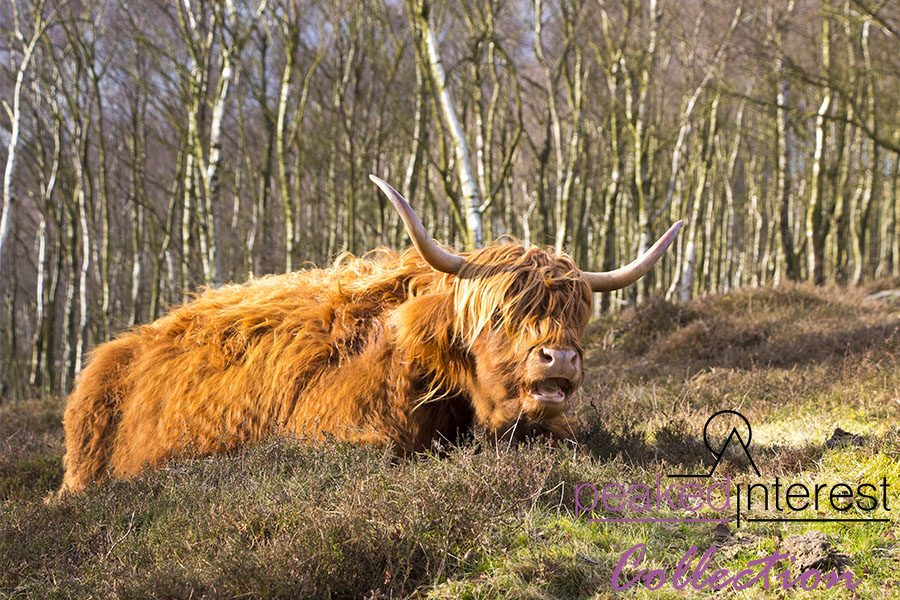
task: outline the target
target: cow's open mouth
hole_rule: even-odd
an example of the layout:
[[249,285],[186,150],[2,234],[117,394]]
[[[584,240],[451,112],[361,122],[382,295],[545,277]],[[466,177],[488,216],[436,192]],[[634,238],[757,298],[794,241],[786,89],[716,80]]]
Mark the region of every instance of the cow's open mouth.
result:
[[541,402],[554,403],[563,403],[571,392],[572,384],[568,380],[561,378],[549,378],[535,383],[531,388],[531,394],[534,399]]

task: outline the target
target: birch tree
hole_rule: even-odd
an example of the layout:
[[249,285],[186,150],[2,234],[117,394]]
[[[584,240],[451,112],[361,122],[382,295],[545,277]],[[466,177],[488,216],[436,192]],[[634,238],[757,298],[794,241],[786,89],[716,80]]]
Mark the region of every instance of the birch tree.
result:
[[459,182],[467,230],[467,246],[477,248],[482,246],[483,234],[481,212],[482,199],[472,169],[469,148],[465,132],[459,120],[447,78],[436,36],[430,22],[430,0],[408,0],[415,25],[422,33],[422,40],[429,64],[431,77],[442,114],[450,133],[453,143]]
[[[13,189],[13,180],[18,154],[22,113],[22,95],[26,77],[33,60],[38,43],[42,40],[47,30],[53,23],[58,6],[51,11],[49,15],[45,15],[46,0],[35,0],[30,15],[22,15],[19,0],[12,2],[12,31],[8,34],[11,39],[9,55],[16,61],[16,56],[20,53],[15,71],[15,79],[11,105],[5,98],[0,100],[9,121],[9,137],[6,148],[7,154],[3,180],[3,206],[0,212],[0,276],[2,276],[4,259],[14,216],[14,210],[17,199]],[[26,37],[25,18],[31,16],[31,34]]]

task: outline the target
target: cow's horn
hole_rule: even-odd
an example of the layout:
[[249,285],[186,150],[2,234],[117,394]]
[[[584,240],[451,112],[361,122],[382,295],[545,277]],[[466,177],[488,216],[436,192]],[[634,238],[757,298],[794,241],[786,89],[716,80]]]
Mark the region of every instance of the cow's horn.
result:
[[645,253],[630,264],[608,272],[584,272],[584,275],[594,292],[607,292],[623,288],[633,283],[643,276],[660,259],[674,239],[684,221],[679,220],[649,249]]
[[422,258],[437,271],[456,275],[464,263],[464,258],[447,252],[440,248],[425,229],[421,221],[407,202],[391,185],[374,175],[368,176],[384,193],[398,212],[405,223],[409,236]]

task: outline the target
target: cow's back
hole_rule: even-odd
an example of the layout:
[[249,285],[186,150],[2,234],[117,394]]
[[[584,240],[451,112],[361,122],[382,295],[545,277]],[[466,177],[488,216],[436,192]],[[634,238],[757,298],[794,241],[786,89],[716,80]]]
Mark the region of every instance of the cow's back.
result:
[[298,410],[297,402],[307,388],[337,360],[333,327],[346,319],[347,296],[331,271],[314,270],[264,278],[207,291],[149,325],[142,326],[95,348],[69,399],[65,416],[67,443],[65,490],[78,490],[92,480],[103,479],[110,467],[115,476],[127,476],[185,450],[205,454],[226,450],[264,437]]

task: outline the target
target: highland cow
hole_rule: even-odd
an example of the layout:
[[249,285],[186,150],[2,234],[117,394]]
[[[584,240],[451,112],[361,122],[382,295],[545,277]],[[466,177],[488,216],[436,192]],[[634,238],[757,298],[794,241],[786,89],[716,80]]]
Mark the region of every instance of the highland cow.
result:
[[415,247],[400,253],[381,249],[364,258],[344,256],[333,267],[265,277],[204,292],[149,325],[141,326],[95,348],[70,397],[65,414],[66,448],[63,493],[80,490],[90,482],[135,474],[147,465],[157,465],[188,447],[202,454],[221,453],[262,439],[278,427],[312,441],[327,436],[414,452],[426,449],[438,438],[452,440],[475,425],[498,437],[520,428],[566,438],[569,433],[563,411],[583,380],[581,336],[591,313],[592,292],[615,290],[635,282],[661,257],[682,224],[677,222],[652,248],[632,264],[607,273],[582,272],[568,256],[518,243],[495,244],[459,255],[436,245],[406,201],[389,184],[372,177],[402,216]]

